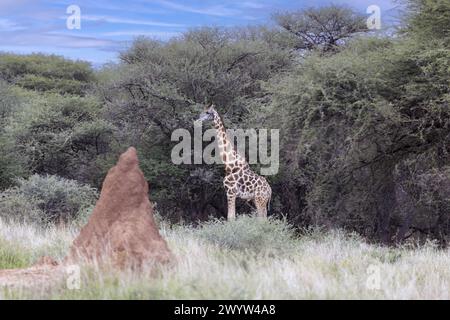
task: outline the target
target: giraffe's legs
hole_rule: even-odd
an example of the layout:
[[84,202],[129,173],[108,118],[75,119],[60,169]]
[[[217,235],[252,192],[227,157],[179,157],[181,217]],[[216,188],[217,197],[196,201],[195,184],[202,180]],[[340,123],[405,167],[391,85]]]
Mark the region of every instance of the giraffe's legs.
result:
[[268,199],[261,197],[255,197],[255,200],[254,200],[257,211],[257,217],[259,218],[263,218],[263,219],[267,218],[267,205]]
[[236,195],[232,194],[228,194],[227,196],[228,204],[228,209],[227,220],[230,221],[235,220],[235,205]]

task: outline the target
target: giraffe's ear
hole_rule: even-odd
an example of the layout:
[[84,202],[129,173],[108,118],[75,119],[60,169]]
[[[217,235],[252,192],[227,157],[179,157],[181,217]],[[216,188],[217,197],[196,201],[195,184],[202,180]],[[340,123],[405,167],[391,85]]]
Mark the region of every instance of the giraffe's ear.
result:
[[208,109],[210,111],[214,110],[215,106],[214,104],[211,104]]

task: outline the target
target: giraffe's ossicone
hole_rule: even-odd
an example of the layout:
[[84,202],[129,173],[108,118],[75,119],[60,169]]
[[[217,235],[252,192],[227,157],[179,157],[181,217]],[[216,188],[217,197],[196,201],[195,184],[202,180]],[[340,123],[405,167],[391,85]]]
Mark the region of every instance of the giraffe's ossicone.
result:
[[237,197],[246,200],[253,200],[256,207],[258,217],[267,218],[267,209],[271,198],[272,192],[270,185],[265,178],[255,173],[249,166],[244,157],[236,151],[227,134],[226,129],[220,116],[212,104],[200,115],[199,120],[204,121],[208,120],[213,121],[216,132],[216,136],[221,158],[225,168],[226,174],[223,181],[226,192],[228,203],[228,220],[234,220],[236,215],[235,208],[235,201]]

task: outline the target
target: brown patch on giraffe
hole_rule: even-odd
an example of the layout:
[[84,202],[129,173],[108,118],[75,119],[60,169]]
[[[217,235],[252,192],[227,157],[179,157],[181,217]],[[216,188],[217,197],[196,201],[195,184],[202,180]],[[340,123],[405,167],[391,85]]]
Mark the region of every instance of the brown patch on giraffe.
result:
[[234,182],[232,181],[228,181],[227,179],[224,183],[226,186],[231,188],[234,184]]

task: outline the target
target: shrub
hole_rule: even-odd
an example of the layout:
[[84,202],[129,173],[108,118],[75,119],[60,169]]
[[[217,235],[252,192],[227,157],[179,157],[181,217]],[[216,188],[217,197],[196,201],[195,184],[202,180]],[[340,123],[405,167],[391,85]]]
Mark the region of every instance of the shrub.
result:
[[107,122],[101,119],[101,104],[93,97],[62,96],[55,94],[48,94],[43,96],[33,95],[29,96],[21,111],[16,114],[5,130],[5,134],[14,144],[11,151],[18,157],[26,160],[26,168],[33,173],[55,175],[95,185],[100,181],[103,174],[102,169],[97,161],[105,156],[109,149],[113,127]]
[[24,170],[22,164],[11,151],[14,145],[13,141],[7,137],[4,133],[5,126],[9,123],[14,114],[20,106],[20,100],[11,86],[4,81],[0,79],[0,190],[6,189],[12,185],[13,181],[16,176],[21,176]]
[[0,54],[0,77],[10,83],[14,83],[24,88],[41,91],[55,91],[62,94],[66,93],[83,95],[91,86],[95,80],[94,73],[89,63],[81,61],[73,61],[54,55],[34,54],[28,55]]
[[11,151],[14,147],[13,142],[6,137],[0,134],[0,191],[14,185],[14,181],[17,177],[22,176],[26,173],[24,159],[17,159]]
[[43,76],[28,74],[18,80],[16,84],[24,88],[43,92],[47,91],[50,92],[54,92],[62,94],[71,94],[83,96],[89,87],[89,84],[79,81],[71,79],[60,79],[48,78]]
[[233,221],[214,220],[204,223],[200,229],[196,230],[196,232],[200,238],[213,243],[233,250],[252,251],[257,254],[262,253],[272,253],[278,255],[291,252],[295,247],[295,238],[294,229],[284,220],[269,219],[265,220],[250,216],[242,216]]
[[0,217],[6,220],[10,220],[32,222],[36,222],[42,224],[62,222],[67,223],[86,215],[86,210],[95,203],[97,196],[97,191],[89,186],[80,184],[77,181],[65,179],[57,176],[41,176],[36,174],[26,179],[19,179],[17,186],[0,193]]

